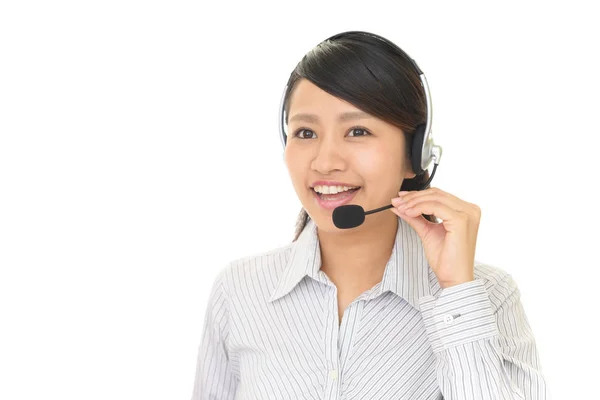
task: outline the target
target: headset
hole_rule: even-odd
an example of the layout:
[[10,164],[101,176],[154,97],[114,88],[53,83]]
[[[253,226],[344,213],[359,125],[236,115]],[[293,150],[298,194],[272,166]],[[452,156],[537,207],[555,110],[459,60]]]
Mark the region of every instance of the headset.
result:
[[[361,31],[349,31],[337,34],[327,39],[333,41],[337,39],[356,34],[372,36],[384,42],[393,47],[410,60],[420,78],[425,93],[427,109],[427,113],[426,122],[418,125],[415,129],[412,135],[412,143],[409,147],[409,153],[413,170],[417,176],[424,173],[433,161],[434,167],[430,178],[422,186],[423,189],[430,183],[434,176],[442,154],[442,147],[434,143],[431,130],[432,112],[431,96],[425,75],[414,60],[405,52],[399,47],[392,42],[378,35],[372,33]],[[284,107],[285,96],[288,86],[287,84],[283,91],[280,103],[278,120],[280,137],[284,152],[287,141],[286,124],[287,116]]]

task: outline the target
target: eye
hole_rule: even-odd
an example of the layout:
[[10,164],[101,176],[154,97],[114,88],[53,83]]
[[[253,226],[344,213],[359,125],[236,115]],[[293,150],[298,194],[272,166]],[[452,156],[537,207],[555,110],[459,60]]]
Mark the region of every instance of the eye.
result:
[[[362,137],[366,136],[371,135],[370,131],[363,127],[359,126],[355,126],[351,128],[350,127],[350,132],[355,131],[361,132],[361,134],[355,135],[350,137]],[[309,132],[314,134],[314,132],[308,129],[304,128],[301,128],[296,131],[295,132],[293,136],[298,138],[298,134],[302,132]],[[300,138],[305,139],[311,138],[301,134]]]
[[[303,132],[301,131],[310,132],[315,133],[312,131],[304,128],[300,128],[295,132],[293,136],[296,137],[298,137],[298,133]],[[306,139],[310,137],[305,137],[303,134],[301,137],[302,139]]]
[[355,126],[355,127],[350,128],[350,131],[361,131],[364,133],[357,136],[353,136],[356,137],[360,137],[370,135],[372,134],[365,128],[359,126]]

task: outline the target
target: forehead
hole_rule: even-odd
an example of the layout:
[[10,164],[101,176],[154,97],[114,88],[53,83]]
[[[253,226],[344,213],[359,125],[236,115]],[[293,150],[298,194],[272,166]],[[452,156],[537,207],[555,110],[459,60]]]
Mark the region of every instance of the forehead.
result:
[[323,90],[308,80],[303,78],[297,82],[290,96],[290,115],[294,112],[310,112],[329,113],[336,114],[340,111],[359,111],[359,109],[350,103],[334,96]]

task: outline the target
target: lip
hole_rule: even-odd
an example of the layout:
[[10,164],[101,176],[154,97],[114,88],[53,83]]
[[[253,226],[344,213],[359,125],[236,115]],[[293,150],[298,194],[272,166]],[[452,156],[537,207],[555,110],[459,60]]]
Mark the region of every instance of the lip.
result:
[[362,188],[355,191],[348,194],[348,195],[341,199],[333,201],[329,201],[321,199],[321,198],[312,188],[311,191],[316,201],[319,205],[321,207],[328,210],[332,210],[342,205],[349,203]]
[[355,185],[347,183],[333,181],[329,181],[319,180],[321,181],[316,181],[312,184],[311,188],[315,188],[313,187],[321,185],[330,186],[343,186],[354,187],[358,187],[361,185]]

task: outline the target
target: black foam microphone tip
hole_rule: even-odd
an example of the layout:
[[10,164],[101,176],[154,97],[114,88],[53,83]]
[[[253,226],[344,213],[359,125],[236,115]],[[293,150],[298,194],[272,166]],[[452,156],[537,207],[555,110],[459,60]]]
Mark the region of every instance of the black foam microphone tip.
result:
[[364,222],[365,218],[365,212],[362,206],[358,205],[345,205],[337,207],[333,210],[332,218],[335,226],[341,229],[347,229],[356,227],[360,225]]

